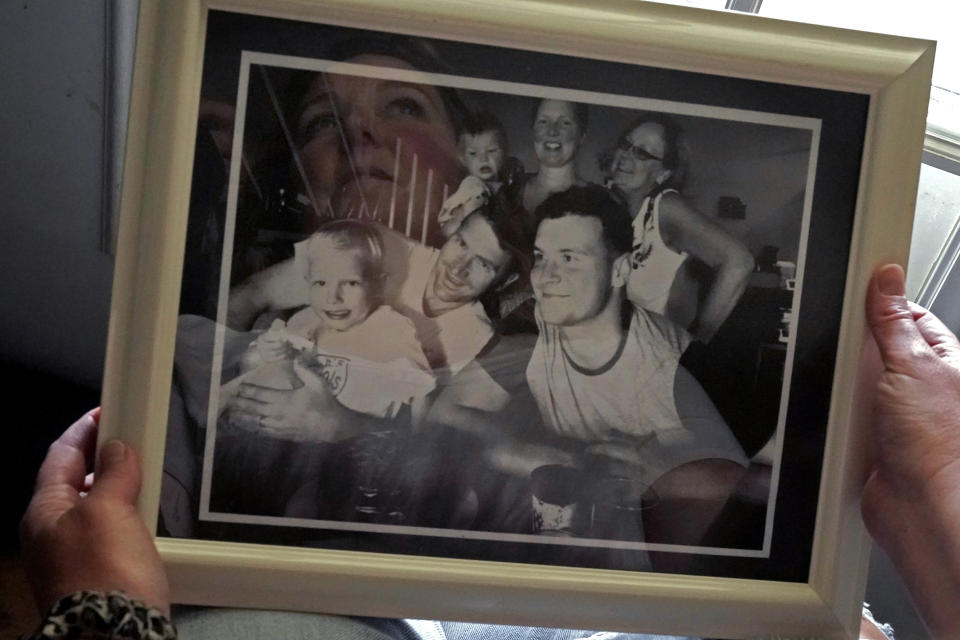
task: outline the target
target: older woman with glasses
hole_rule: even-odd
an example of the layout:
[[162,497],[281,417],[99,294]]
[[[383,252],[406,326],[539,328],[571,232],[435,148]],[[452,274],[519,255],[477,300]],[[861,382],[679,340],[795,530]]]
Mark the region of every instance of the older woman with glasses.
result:
[[[628,297],[635,305],[666,316],[705,342],[709,341],[728,316],[744,291],[754,264],[753,258],[745,246],[681,197],[678,191],[684,177],[684,163],[679,146],[680,128],[674,120],[665,115],[652,113],[639,116],[619,139],[604,168],[609,172],[607,185],[625,197],[634,219],[630,277],[628,283]],[[689,268],[692,261],[699,261],[709,268],[711,275],[702,285]]]

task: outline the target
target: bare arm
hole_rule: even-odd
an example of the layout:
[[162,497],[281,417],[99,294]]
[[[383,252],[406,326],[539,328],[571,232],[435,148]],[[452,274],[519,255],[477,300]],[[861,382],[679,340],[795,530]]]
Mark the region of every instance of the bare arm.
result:
[[[742,480],[746,470],[741,464],[724,458],[704,458],[684,463],[667,471],[654,480],[645,496],[646,507],[643,517],[645,539],[651,542],[686,545],[700,545],[719,514]],[[642,479],[644,470],[648,466],[644,448],[647,442],[654,439],[654,435],[638,436],[622,435],[590,445],[585,449],[588,455],[603,461],[602,466],[609,475]],[[669,569],[664,563],[658,561],[658,568]],[[668,562],[674,554],[663,554]]]
[[429,412],[429,421],[474,436],[481,444],[483,457],[495,468],[503,472],[520,477],[528,477],[532,470],[544,464],[574,464],[574,456],[548,443],[539,442],[540,437],[531,437],[531,431],[536,432],[535,425],[525,425],[519,428],[511,424],[506,411],[511,395],[488,375],[481,365],[474,361],[469,364],[453,378],[452,382],[440,388],[433,399]]
[[692,329],[694,334],[706,343],[710,340],[729,315],[745,290],[754,266],[754,258],[744,245],[707,217],[693,208],[674,192],[663,195],[660,205],[660,232],[668,246],[675,251],[685,253],[705,263],[713,270],[714,278],[698,310]]
[[560,464],[574,466],[578,463],[575,455],[569,452],[547,443],[539,442],[531,438],[524,438],[522,432],[517,432],[504,428],[502,415],[460,405],[441,394],[431,406],[429,420],[436,424],[440,424],[476,437],[481,444],[481,454],[492,467],[504,473],[523,478],[527,478],[533,470],[540,466],[548,464]]
[[304,276],[296,266],[295,260],[292,258],[271,266],[257,273],[231,289],[228,302],[227,323],[229,327],[240,330],[248,330],[261,312],[272,309],[288,309],[308,303]]
[[742,479],[746,469],[734,462],[722,459],[703,459],[684,464],[665,473],[652,484],[653,506],[644,513],[644,526],[647,540],[685,545],[698,545]]

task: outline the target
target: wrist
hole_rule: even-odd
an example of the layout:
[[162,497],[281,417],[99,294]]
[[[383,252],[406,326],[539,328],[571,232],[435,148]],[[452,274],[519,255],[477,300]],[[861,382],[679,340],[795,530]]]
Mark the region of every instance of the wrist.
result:
[[864,489],[864,516],[870,531],[897,568],[925,622],[935,637],[951,637],[960,627],[960,612],[955,603],[960,601],[960,584],[955,577],[960,574],[960,503],[960,492],[954,488],[937,496],[935,483],[921,489],[892,486],[882,475],[874,474]]
[[175,627],[163,611],[132,599],[120,591],[77,591],[61,598],[55,603],[33,633],[21,636],[21,640],[53,640],[63,638],[72,638],[152,640],[176,640],[177,634]]

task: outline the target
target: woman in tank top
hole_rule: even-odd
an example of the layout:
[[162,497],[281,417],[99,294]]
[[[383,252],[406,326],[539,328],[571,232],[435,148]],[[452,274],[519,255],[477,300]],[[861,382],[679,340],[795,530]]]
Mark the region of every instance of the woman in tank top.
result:
[[[682,183],[684,168],[679,145],[680,130],[674,119],[662,114],[650,113],[639,116],[619,139],[604,168],[609,171],[608,186],[624,196],[634,219],[633,226],[634,234],[631,261],[632,272],[628,284],[628,297],[635,305],[666,316],[705,342],[709,341],[733,309],[745,289],[754,265],[753,257],[744,245],[683,199],[677,190]],[[693,277],[689,266],[695,260],[709,268],[711,276],[702,280]]]

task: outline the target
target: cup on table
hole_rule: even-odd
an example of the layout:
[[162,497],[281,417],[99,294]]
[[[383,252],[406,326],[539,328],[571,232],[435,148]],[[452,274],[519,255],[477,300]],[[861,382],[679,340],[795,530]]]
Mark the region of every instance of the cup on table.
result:
[[577,512],[580,495],[581,473],[578,469],[563,465],[551,464],[536,468],[531,473],[531,480],[533,515],[532,529],[535,534],[551,536],[574,536],[578,528]]

